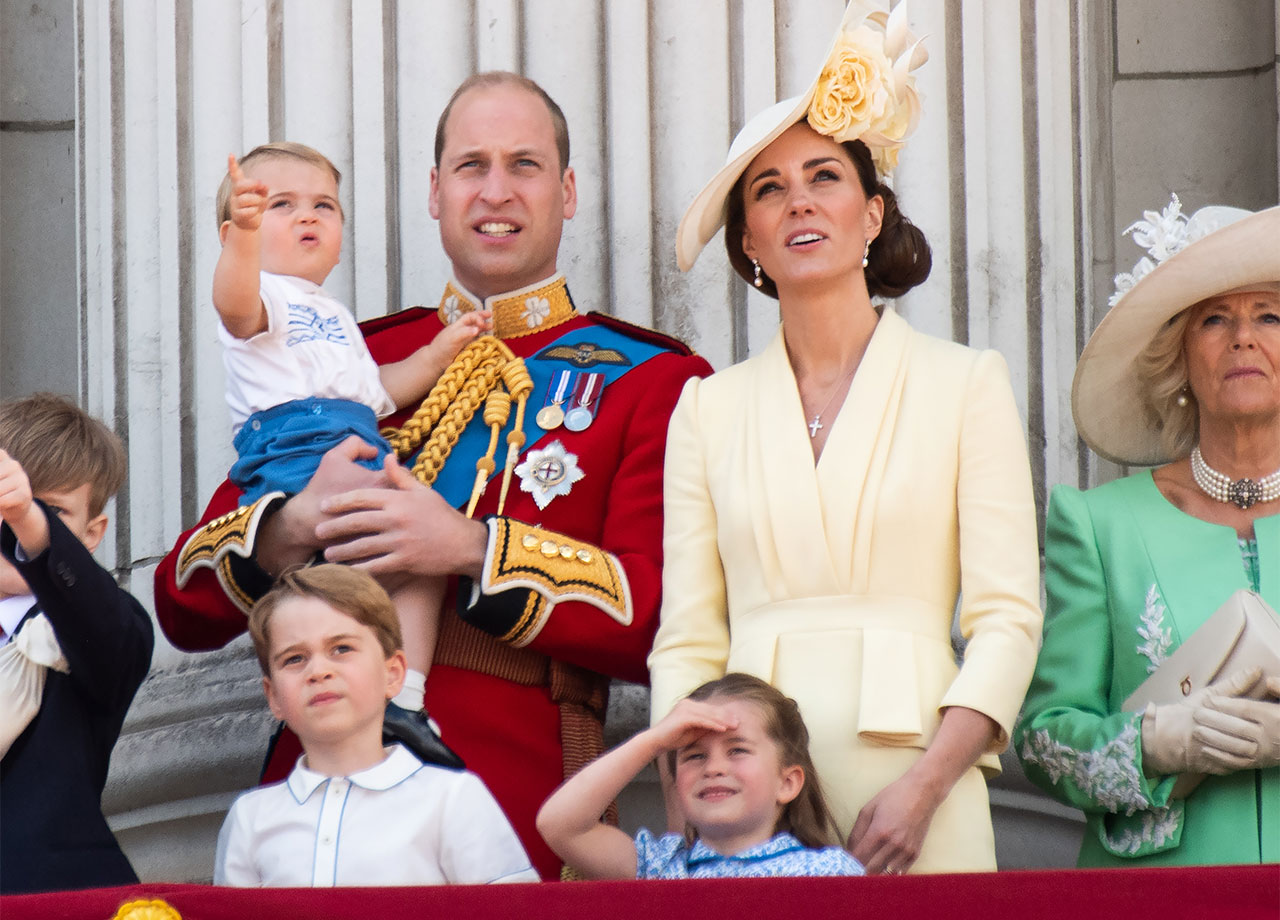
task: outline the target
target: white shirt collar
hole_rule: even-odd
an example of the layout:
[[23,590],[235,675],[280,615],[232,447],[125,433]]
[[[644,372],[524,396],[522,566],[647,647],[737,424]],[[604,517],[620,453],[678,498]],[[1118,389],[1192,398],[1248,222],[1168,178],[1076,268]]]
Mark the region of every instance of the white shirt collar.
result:
[[302,277],[291,275],[283,275],[264,271],[263,274],[273,275],[285,279],[300,289],[305,293],[310,294],[320,294],[328,297],[330,296],[321,286]]
[[29,594],[14,596],[0,599],[0,628],[4,629],[5,637],[0,641],[0,645],[6,644],[12,637],[21,621],[36,603],[35,596]]
[[[370,791],[384,791],[397,785],[416,773],[425,766],[416,757],[401,745],[395,744],[384,748],[388,755],[375,765],[346,777],[339,777]],[[304,754],[298,761],[286,782],[289,789],[295,800],[300,804],[306,801],[321,785],[334,778],[311,770],[304,765],[305,759]]]

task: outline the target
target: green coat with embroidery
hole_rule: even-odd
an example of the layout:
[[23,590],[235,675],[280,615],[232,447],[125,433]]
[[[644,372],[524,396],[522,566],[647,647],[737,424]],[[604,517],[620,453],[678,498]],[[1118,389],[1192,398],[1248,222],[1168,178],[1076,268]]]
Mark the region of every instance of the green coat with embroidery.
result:
[[[1235,531],[1185,515],[1160,494],[1148,471],[1084,492],[1060,485],[1052,494],[1046,528],[1047,613],[1042,651],[1013,741],[1029,777],[1052,795],[1085,811],[1087,827],[1078,860],[1081,866],[1143,866],[1280,862],[1280,769],[1250,770],[1205,780],[1186,800],[1170,799],[1174,777],[1144,777],[1140,741],[1140,713],[1121,713],[1122,702],[1237,589],[1250,587]],[[1256,521],[1261,596],[1280,610],[1280,514]]]

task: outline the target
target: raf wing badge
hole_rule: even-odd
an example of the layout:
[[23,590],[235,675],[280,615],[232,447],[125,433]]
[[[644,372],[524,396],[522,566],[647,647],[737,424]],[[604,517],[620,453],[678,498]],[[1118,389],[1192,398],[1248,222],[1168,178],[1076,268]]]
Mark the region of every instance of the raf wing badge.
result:
[[564,361],[578,368],[584,369],[603,364],[607,365],[628,366],[632,364],[631,360],[621,352],[612,348],[603,348],[591,342],[582,342],[575,344],[557,344],[547,348],[535,356],[538,360],[557,360]]
[[530,494],[541,511],[557,496],[569,494],[573,484],[584,478],[584,473],[578,465],[577,455],[566,451],[561,441],[555,440],[545,447],[530,450],[523,461],[514,470],[520,478],[521,490]]

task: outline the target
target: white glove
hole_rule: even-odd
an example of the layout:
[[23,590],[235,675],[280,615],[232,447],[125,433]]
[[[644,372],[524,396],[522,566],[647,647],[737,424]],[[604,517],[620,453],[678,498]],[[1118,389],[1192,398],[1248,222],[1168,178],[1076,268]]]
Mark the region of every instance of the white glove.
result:
[[1206,701],[1203,709],[1195,715],[1199,726],[1213,726],[1213,730],[1230,732],[1252,743],[1253,751],[1249,766],[1258,769],[1280,765],[1280,699],[1280,678],[1269,678],[1265,684],[1266,698],[1261,700],[1241,698],[1210,696]]
[[1246,701],[1239,699],[1251,691],[1261,678],[1261,670],[1255,669],[1239,672],[1191,694],[1177,703],[1161,705],[1149,704],[1143,716],[1141,729],[1144,769],[1148,775],[1191,774],[1225,774],[1251,768],[1259,751],[1260,725],[1238,714],[1233,706]]

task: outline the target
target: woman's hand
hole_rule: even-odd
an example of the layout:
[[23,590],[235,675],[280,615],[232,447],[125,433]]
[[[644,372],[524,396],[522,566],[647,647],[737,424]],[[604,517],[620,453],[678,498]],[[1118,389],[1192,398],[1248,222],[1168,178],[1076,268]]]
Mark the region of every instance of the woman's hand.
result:
[[1000,731],[999,725],[983,713],[962,706],[952,706],[945,710],[937,732],[924,754],[902,777],[885,787],[863,807],[850,833],[846,849],[863,864],[867,874],[903,874],[916,862],[935,812],[960,778],[990,746]]
[[1161,705],[1149,704],[1141,720],[1141,740],[1144,771],[1150,776],[1204,773],[1222,775],[1254,767],[1254,756],[1270,749],[1264,728],[1266,705],[1242,698],[1252,692],[1262,676],[1259,668],[1237,672],[1195,692],[1175,703]]
[[906,775],[885,787],[862,808],[849,835],[846,849],[862,863],[868,875],[883,874],[899,875],[905,873],[917,859],[933,816],[944,797],[937,794],[936,788],[917,779],[909,771]]

